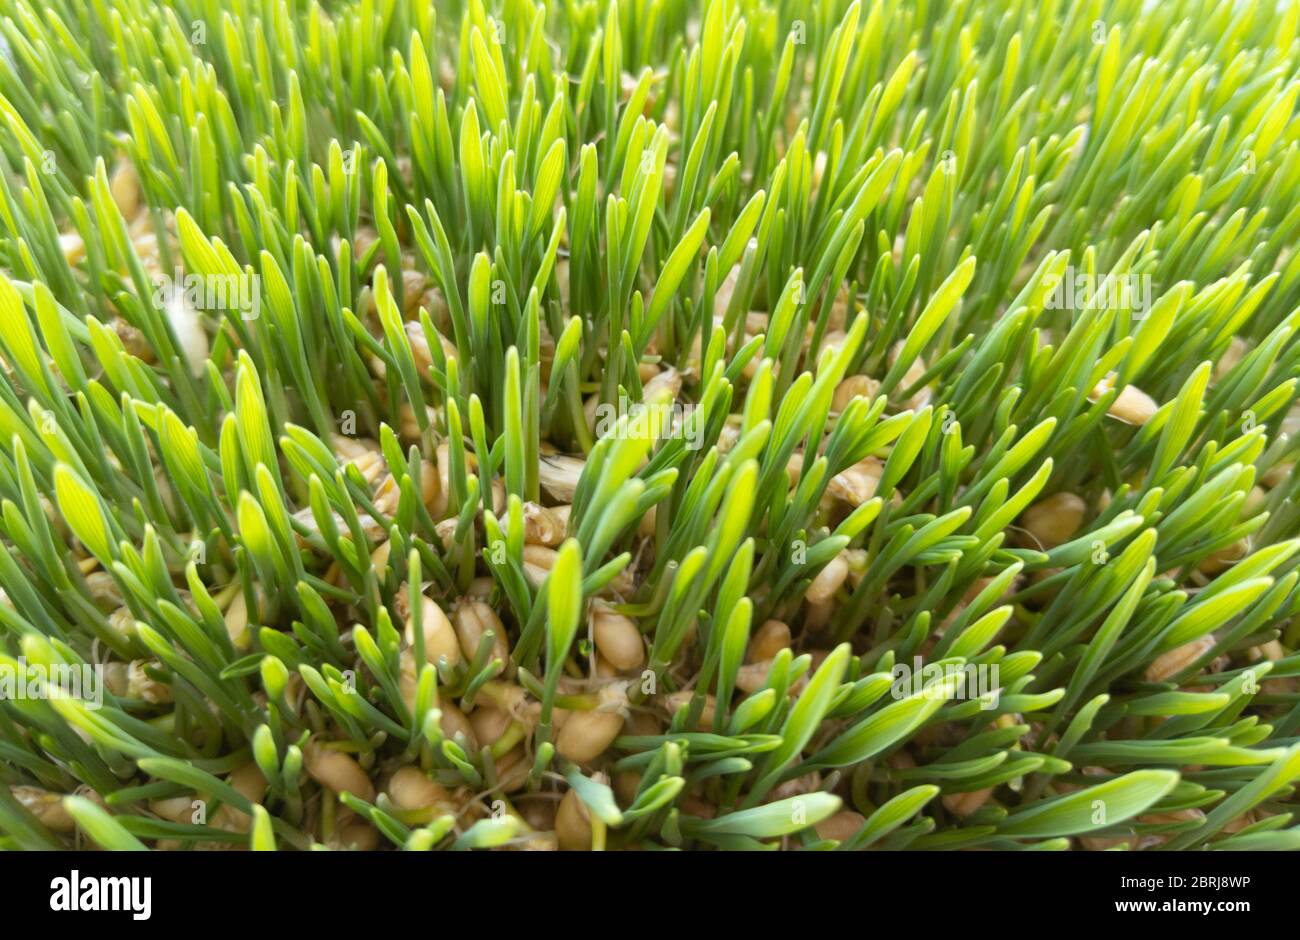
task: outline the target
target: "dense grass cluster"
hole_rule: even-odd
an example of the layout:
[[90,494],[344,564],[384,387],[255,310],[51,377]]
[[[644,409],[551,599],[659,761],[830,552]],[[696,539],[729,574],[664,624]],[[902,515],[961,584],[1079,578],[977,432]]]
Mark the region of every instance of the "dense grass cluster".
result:
[[[0,847],[888,849],[1300,848],[1294,784],[1300,773],[1300,511],[1293,468],[1300,425],[1299,3],[1202,0],[827,0],[6,0],[0,37]],[[102,676],[98,701],[50,678]]]

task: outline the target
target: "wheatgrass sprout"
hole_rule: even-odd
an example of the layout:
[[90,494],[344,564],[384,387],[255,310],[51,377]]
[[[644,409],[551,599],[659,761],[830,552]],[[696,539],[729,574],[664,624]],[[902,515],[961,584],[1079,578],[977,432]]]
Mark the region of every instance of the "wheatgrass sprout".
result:
[[242,3],[229,12],[216,0],[11,0],[0,20],[0,626],[0,849],[205,849],[1295,849],[1300,747],[1300,252],[1300,3],[1108,0],[1087,4],[723,0]]

